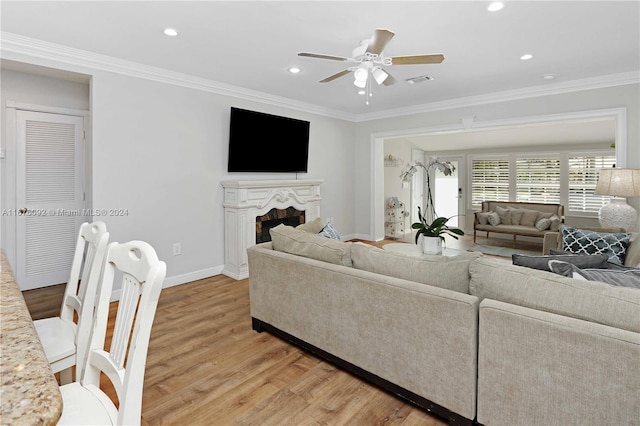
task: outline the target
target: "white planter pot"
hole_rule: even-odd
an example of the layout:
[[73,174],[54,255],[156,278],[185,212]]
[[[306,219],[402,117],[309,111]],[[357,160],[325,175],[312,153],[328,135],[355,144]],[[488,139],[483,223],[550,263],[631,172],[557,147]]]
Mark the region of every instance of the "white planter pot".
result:
[[442,254],[442,239],[438,237],[428,237],[422,236],[419,242],[421,250],[425,254]]

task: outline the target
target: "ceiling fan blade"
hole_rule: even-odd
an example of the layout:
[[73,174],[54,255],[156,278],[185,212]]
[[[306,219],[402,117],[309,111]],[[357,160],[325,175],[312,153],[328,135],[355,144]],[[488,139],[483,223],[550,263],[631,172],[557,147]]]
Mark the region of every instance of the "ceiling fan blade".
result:
[[388,43],[393,37],[394,33],[388,30],[384,29],[376,29],[376,30],[367,48],[366,52],[373,54],[380,55]]
[[423,55],[405,56],[391,57],[392,65],[397,65],[420,64],[436,64],[440,63],[445,60],[444,55],[440,54],[433,54],[429,55]]
[[346,70],[341,71],[326,78],[322,80],[319,81],[322,83],[329,82],[334,80],[345,75],[350,73],[351,71],[348,69],[344,69]]
[[391,75],[387,73],[388,75],[386,79],[384,80],[383,85],[387,86],[394,85],[392,84],[396,83],[396,79]]
[[311,53],[302,52],[297,55],[299,56],[315,58],[334,60],[340,61],[344,61],[349,60],[349,58],[337,56],[328,55]]

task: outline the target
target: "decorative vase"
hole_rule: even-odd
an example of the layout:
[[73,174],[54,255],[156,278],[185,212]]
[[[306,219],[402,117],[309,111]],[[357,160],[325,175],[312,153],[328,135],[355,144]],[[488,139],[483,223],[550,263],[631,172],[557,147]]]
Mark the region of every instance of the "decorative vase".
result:
[[428,237],[422,236],[420,243],[421,251],[425,254],[442,254],[442,239],[439,237]]

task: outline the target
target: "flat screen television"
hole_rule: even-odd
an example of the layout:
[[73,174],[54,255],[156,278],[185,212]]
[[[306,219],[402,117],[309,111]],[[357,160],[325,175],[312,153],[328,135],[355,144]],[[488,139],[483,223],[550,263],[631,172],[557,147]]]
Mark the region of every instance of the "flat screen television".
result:
[[307,172],[308,160],[309,131],[310,123],[306,121],[231,107],[228,165],[228,172],[245,172],[290,173]]

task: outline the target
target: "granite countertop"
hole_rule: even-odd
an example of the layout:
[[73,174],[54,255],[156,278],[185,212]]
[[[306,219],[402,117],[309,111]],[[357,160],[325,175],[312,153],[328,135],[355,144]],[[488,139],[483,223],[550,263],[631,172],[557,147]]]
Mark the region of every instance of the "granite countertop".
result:
[[43,425],[56,424],[62,412],[62,399],[56,379],[47,360],[26,305],[4,253],[0,249],[0,410],[0,424],[5,425],[18,424]]

